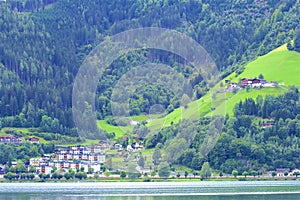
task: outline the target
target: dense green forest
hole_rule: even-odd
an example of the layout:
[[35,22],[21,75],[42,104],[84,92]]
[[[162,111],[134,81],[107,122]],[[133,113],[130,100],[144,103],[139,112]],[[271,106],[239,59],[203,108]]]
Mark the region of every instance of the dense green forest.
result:
[[[0,127],[39,127],[41,131],[50,131],[73,136],[77,135],[72,118],[71,105],[72,84],[81,63],[93,47],[100,43],[106,37],[132,28],[153,26],[174,29],[189,35],[201,44],[214,59],[218,67],[225,75],[243,65],[248,61],[294,39],[296,27],[299,23],[298,12],[299,0],[293,0],[286,2],[280,2],[272,0],[258,0],[238,1],[226,0],[154,1],[140,0],[112,1],[72,0],[68,1],[58,0],[20,0],[12,1],[0,2],[0,68],[1,72],[0,97]],[[160,62],[168,64],[187,77],[190,75],[191,67],[168,53],[150,50],[143,52],[133,52],[129,55],[116,60],[108,70],[99,83],[96,101],[98,119],[102,119],[111,115],[110,104],[110,97],[112,89],[117,80],[136,63]],[[154,90],[168,90],[155,85],[142,87],[133,96],[131,102],[131,114],[147,113],[152,104],[160,104],[171,110],[179,105],[171,92],[165,92],[163,97]],[[208,90],[200,75],[190,80],[194,93],[193,98],[198,99]],[[292,48],[298,49],[296,42]]]
[[28,162],[30,158],[46,154],[52,153],[55,149],[55,148],[54,144],[32,144],[28,142],[26,142],[21,145],[9,144],[0,144],[0,163],[3,164],[7,163],[11,164],[12,161],[21,160],[25,163],[27,163]]
[[[201,152],[205,138],[211,136],[207,136],[207,129],[211,120],[208,116],[195,121],[184,121],[181,125],[175,124],[147,137],[145,144],[147,148],[156,148],[158,152],[164,147],[169,150],[171,145],[174,152],[178,152],[182,151],[182,147],[188,147],[174,164],[182,164],[198,171],[205,161],[209,162],[212,168],[227,174],[231,174],[232,170],[238,170],[239,173],[252,170],[264,172],[281,168],[288,168],[292,169],[300,167],[299,153],[300,137],[300,98],[298,89],[294,88],[290,88],[288,92],[277,97],[272,96],[268,96],[264,99],[260,96],[255,99],[248,99],[236,105],[234,117],[225,117],[225,124],[222,129],[222,132],[214,148],[205,157],[201,156]],[[178,136],[179,131],[195,136],[190,142],[185,136]],[[270,123],[272,126],[264,127],[264,123]],[[119,142],[126,142],[123,137]],[[177,142],[172,142],[175,137]]]

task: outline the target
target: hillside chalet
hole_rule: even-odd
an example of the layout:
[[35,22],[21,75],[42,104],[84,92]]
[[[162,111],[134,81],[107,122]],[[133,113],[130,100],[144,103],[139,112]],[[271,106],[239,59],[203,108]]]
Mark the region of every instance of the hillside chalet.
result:
[[244,87],[249,87],[247,86],[254,88],[258,88],[263,87],[263,86],[266,82],[266,80],[254,78],[255,79],[249,78],[243,78],[241,81],[241,85],[239,86]]
[[278,84],[274,82],[267,82],[267,81],[263,79],[253,78],[244,78],[242,79],[241,79],[240,83],[232,82],[229,80],[225,80],[225,82],[227,85],[227,89],[231,89],[235,88],[237,89],[249,87],[252,88],[257,88],[270,87],[274,87]]

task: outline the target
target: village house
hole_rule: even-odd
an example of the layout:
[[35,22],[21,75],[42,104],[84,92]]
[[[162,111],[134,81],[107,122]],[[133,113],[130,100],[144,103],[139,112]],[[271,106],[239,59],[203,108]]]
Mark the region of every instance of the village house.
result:
[[136,142],[131,145],[133,150],[136,151],[143,150],[144,149],[143,145],[142,145],[137,142]]
[[145,149],[143,148],[145,147],[137,142],[135,142],[126,146],[128,147],[127,148],[126,147],[127,151],[131,152],[129,151],[137,151]]
[[276,87],[277,83],[275,82],[266,82],[265,84],[264,82],[264,87]]
[[15,136],[0,136],[0,143],[4,143],[5,144],[9,143],[18,144],[22,143],[23,141],[22,139]]
[[95,173],[101,173],[101,163],[99,162],[92,162],[84,161],[86,162],[74,161],[53,161],[49,162],[40,162],[37,166],[31,165],[35,167],[37,171],[43,174],[50,174],[54,168],[55,167],[58,171],[63,172],[67,172],[71,169],[76,172],[76,171],[81,169],[82,167],[84,170],[84,172],[89,172],[89,168],[91,168],[94,174]]
[[4,165],[0,165],[0,175],[6,174],[5,173],[5,166]]
[[291,170],[288,168],[277,168],[276,171],[278,177],[284,177],[284,173],[288,172]]
[[71,152],[67,151],[65,154],[65,151],[57,153],[55,160],[61,161],[66,160],[71,160],[88,161],[92,162],[93,161],[97,161],[103,163],[105,162],[105,155],[103,154],[97,153],[99,154],[93,153],[90,152],[90,151],[79,153],[81,152],[76,150]]
[[17,167],[15,166],[19,163],[16,161],[12,161],[11,164],[12,167]]
[[81,168],[81,163],[79,162],[71,162],[69,166],[69,168],[74,170],[75,172],[76,170]]
[[[300,170],[299,169],[295,169],[291,171],[289,168],[277,168],[276,171],[276,176],[279,177],[291,177],[296,176],[294,175],[296,172],[300,173]],[[271,176],[271,174],[273,172],[269,172]],[[287,173],[287,175],[285,176],[285,173]]]
[[247,86],[254,88],[258,88],[263,87],[263,86],[266,82],[265,80],[261,79],[253,78],[255,79],[249,78],[243,78],[241,81],[241,87],[249,87]]
[[275,124],[274,119],[275,118],[269,118],[267,119],[263,119],[262,122],[261,127],[264,128],[271,127]]
[[43,157],[44,162],[45,161],[49,161],[52,157],[52,155],[50,154],[44,154]]
[[275,82],[267,82],[267,81],[263,79],[253,78],[244,78],[242,79],[241,79],[240,83],[232,82],[229,80],[225,80],[225,82],[227,86],[227,91],[233,91],[233,89],[239,89],[248,87],[253,88],[273,87],[274,87],[278,84]]
[[114,143],[114,148],[117,150],[122,150],[122,148],[123,148],[121,144],[117,143],[115,145]]
[[133,151],[132,145],[128,144],[126,150],[129,152]]
[[58,154],[87,154],[91,152],[92,151],[91,148],[80,146],[73,146],[66,148],[61,148],[63,147],[58,148],[56,152]]
[[264,128],[271,127],[274,125],[274,122],[266,122],[261,124],[263,125],[260,127]]
[[37,172],[44,174],[50,174],[53,168],[51,166],[47,165],[43,165],[36,167]]
[[89,168],[91,168],[94,174],[95,173],[101,173],[101,163],[97,162],[93,162],[95,163],[83,163],[84,172],[89,172]]
[[230,82],[226,85],[231,88],[235,88],[238,87],[238,84],[234,82]]
[[[110,142],[105,140],[101,140],[98,144],[92,147],[94,152],[95,153],[99,153],[104,152],[110,149],[113,145],[114,144]],[[98,151],[100,152],[95,152]]]
[[278,84],[277,83],[273,82],[267,82],[266,80],[262,79],[252,78],[254,79],[250,78],[243,78],[242,80],[241,78],[241,82],[240,86],[243,87],[259,88],[266,87],[274,87]]
[[262,128],[272,127],[273,125],[273,123],[263,123],[262,126]]
[[25,140],[31,143],[37,143],[38,145],[39,141],[39,138],[31,137],[33,138],[28,138]]
[[258,79],[257,80],[256,78],[252,80],[252,84],[251,87],[254,88],[261,88],[263,85],[262,80]]
[[30,158],[29,162],[30,166],[32,166],[36,167],[40,165],[40,163],[43,163],[45,161],[41,158]]

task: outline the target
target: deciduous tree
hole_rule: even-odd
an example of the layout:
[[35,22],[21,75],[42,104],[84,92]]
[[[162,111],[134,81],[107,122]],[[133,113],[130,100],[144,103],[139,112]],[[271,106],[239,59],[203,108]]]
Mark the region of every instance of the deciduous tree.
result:
[[209,179],[207,178],[211,177],[212,173],[211,168],[208,162],[204,162],[204,164],[203,164],[201,169],[199,173],[202,178],[205,179]]
[[169,177],[171,172],[169,164],[167,162],[163,162],[159,164],[158,169],[158,173],[159,177],[166,178],[168,178]]

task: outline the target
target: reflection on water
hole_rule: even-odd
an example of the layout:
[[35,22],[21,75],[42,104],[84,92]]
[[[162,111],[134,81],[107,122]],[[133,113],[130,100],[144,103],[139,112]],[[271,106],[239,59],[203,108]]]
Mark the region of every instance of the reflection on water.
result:
[[0,183],[0,199],[15,200],[13,199],[30,200],[42,199],[57,200],[63,200],[67,199],[76,200],[87,199],[110,200],[165,200],[191,200],[195,199],[206,200],[225,200],[229,199],[238,200],[243,199],[248,200],[287,200],[300,199],[300,181],[259,181],[257,182],[195,182],[171,183],[167,182],[163,183],[82,183]]
[[18,193],[14,194],[0,194],[0,199],[11,200],[37,200],[41,199],[52,200],[82,200],[86,199],[105,200],[300,200],[300,194],[269,194],[253,195],[249,194],[245,195],[224,195],[206,196],[202,195],[196,196],[189,196],[191,195],[185,196],[146,196],[121,196],[109,197],[93,195],[72,195],[50,194],[31,194]]

